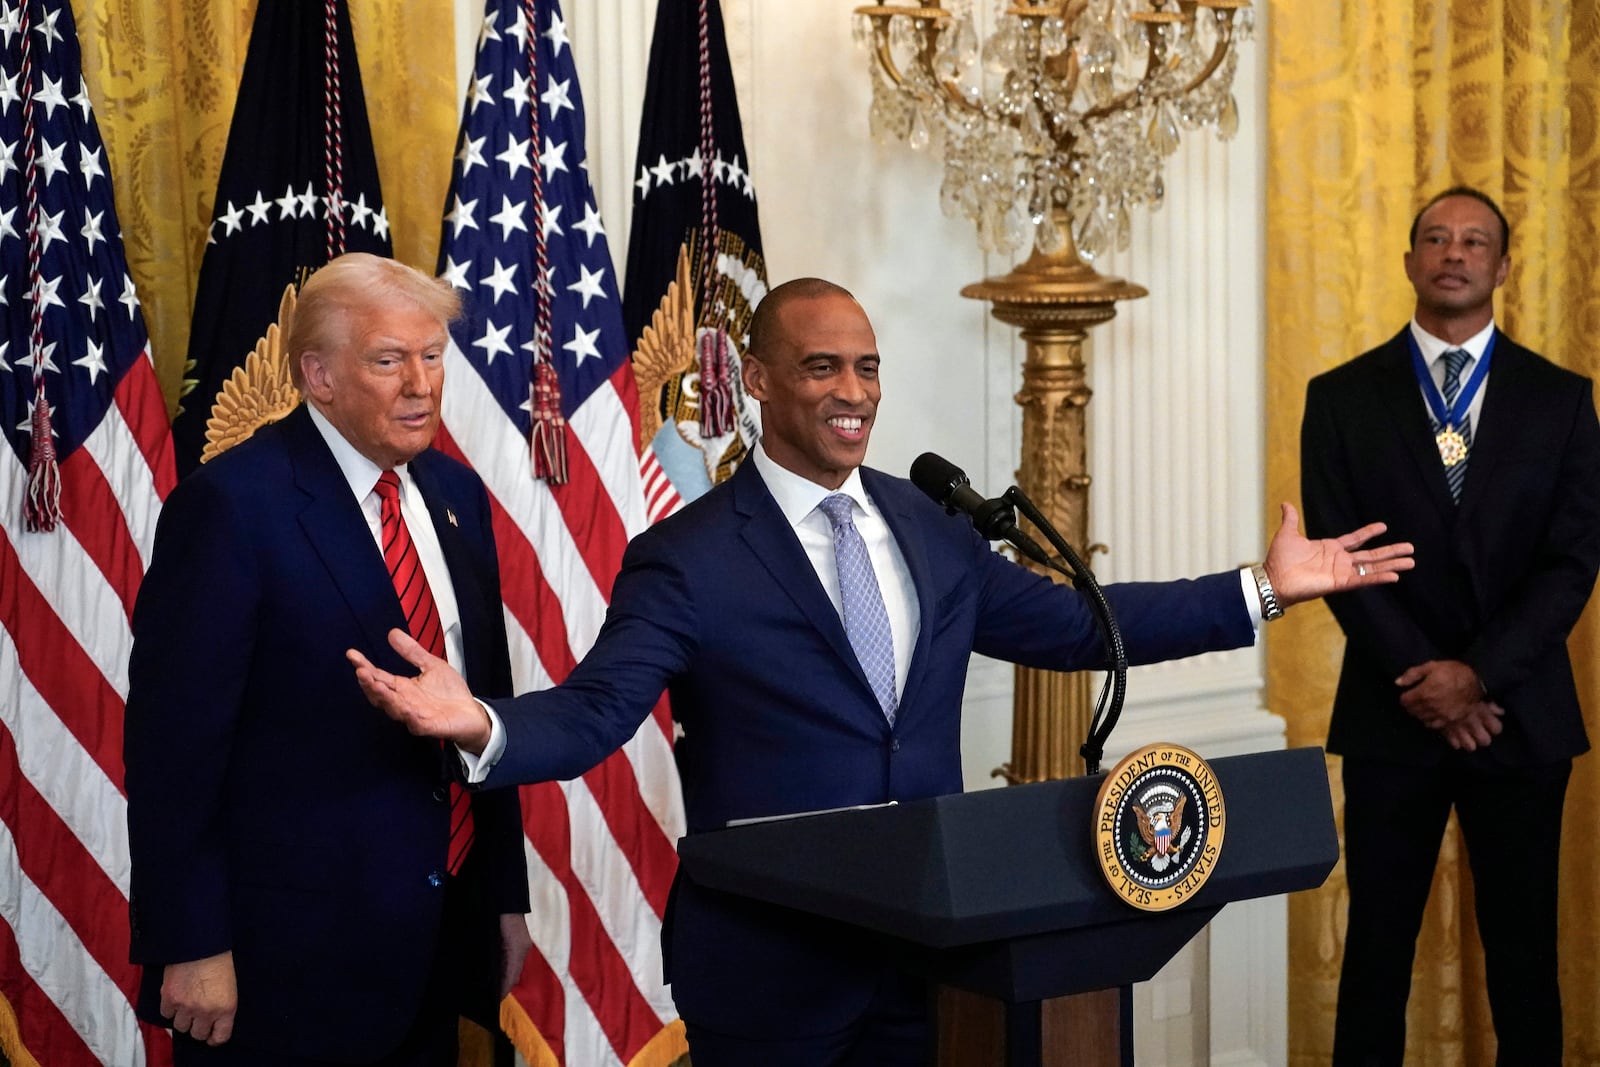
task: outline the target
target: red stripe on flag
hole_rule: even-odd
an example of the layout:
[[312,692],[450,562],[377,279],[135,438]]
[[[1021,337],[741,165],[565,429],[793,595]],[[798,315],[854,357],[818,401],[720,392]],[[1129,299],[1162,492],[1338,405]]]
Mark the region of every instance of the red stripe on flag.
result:
[[[527,956],[522,974],[510,993],[537,1028],[540,1035],[560,1063],[566,1063],[565,1038],[565,991],[558,976],[543,955],[536,949]],[[530,1013],[530,1005],[537,1005],[540,1010],[539,1018]]]
[[138,968],[128,961],[127,900],[79,840],[21,772],[12,734],[0,725],[0,780],[15,780],[14,813],[7,821],[16,843],[20,867],[81,940],[92,958],[132,1001],[137,994]]
[[[492,524],[500,566],[502,599],[505,606],[531,640],[547,674],[554,679],[564,678],[577,663],[568,641],[561,600],[546,580],[531,543],[499,502],[491,496]],[[441,427],[434,442],[436,448],[463,463],[467,462],[464,454],[445,428]]]
[[620,1059],[626,1064],[661,1029],[661,1019],[641,993],[624,959],[602,926],[592,898],[569,870],[563,884],[567,887],[573,942],[589,945],[592,955],[574,958],[570,967],[574,983],[579,987]]
[[[571,828],[564,796],[554,783],[524,787],[523,819],[526,835],[566,893],[571,950],[567,969],[574,984],[578,987],[620,1059],[627,1063],[660,1028],[661,1020],[639,991],[626,963],[601,922],[589,894],[571,867]],[[537,1019],[543,1033],[545,1024]]]
[[66,1018],[20,964],[20,951],[14,933],[8,924],[0,922],[0,994],[4,995],[17,1015],[20,1033],[27,1051],[43,1067],[98,1067],[99,1062]]
[[674,844],[668,840],[645,803],[631,765],[623,754],[617,752],[582,777],[593,795],[620,850],[626,858],[642,891],[659,919],[663,917],[671,883],[676,871],[676,854]]
[[134,602],[143,574],[143,561],[112,488],[92,455],[84,448],[80,448],[60,463],[62,488],[61,511],[64,520],[85,552],[94,562],[123,603],[126,616],[131,620]]
[[0,583],[0,627],[13,636],[18,660],[27,678],[119,790],[123,791],[122,736],[123,701],[24,572],[8,535],[0,528],[0,574],[8,579]]
[[164,400],[150,358],[148,345],[140,360],[136,361],[119,383],[114,395],[115,402],[153,475],[154,487],[159,499],[164,501],[176,483],[174,448]]
[[647,517],[651,525],[682,507],[683,501],[661,467],[653,448],[641,457],[641,476]]
[[575,544],[578,548],[603,599],[609,602],[618,566],[629,539],[616,503],[610,496],[588,452],[584,450],[569,426],[568,461],[569,481],[563,485],[551,486],[550,491]]
[[139,1024],[146,1051],[148,1067],[172,1067],[172,1035],[170,1030],[141,1021]]
[[637,382],[632,370],[632,360],[623,360],[610,377],[610,381],[617,394],[628,417],[629,429],[629,440],[636,455],[642,450],[639,438],[641,418]]
[[669,698],[665,691],[652,710],[652,718],[667,739],[670,747],[673,742],[675,734]]

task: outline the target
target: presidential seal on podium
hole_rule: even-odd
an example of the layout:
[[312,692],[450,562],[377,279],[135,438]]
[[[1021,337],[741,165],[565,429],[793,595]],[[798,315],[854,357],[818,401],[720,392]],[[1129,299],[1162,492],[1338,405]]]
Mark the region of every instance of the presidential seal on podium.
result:
[[1208,881],[1220,855],[1225,829],[1225,807],[1220,785],[1210,766],[1195,752],[1175,744],[1155,743],[1130,753],[1109,772],[1099,791],[1095,808],[1095,849],[1099,864],[1113,891],[1132,907],[1148,911],[1168,910],[1191,898]]

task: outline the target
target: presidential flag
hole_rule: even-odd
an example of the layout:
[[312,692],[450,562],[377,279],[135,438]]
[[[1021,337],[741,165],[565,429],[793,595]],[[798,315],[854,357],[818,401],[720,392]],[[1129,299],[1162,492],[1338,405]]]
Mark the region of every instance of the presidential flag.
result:
[[108,174],[110,167],[83,82],[78,40],[68,0],[2,0],[0,8],[0,418],[7,446],[0,450],[0,1061],[61,1067],[101,1064],[130,1067],[170,1062],[170,1038],[134,1019],[137,970],[128,960],[128,857],[121,749],[132,606],[149,555],[158,509],[174,482],[172,446],[137,293],[128,273]]
[[264,422],[280,419],[299,402],[298,394],[244,366],[257,341],[276,320],[286,285],[299,285],[315,269],[346,250],[393,255],[346,1],[259,0],[220,175],[196,295],[180,410],[172,425],[180,474],[246,437]]
[[[607,238],[587,177],[582,96],[561,11],[555,0],[488,0],[465,107],[443,222],[439,273],[464,294],[465,316],[452,330],[438,446],[475,467],[490,491],[517,692],[546,688],[562,680],[594,642],[627,540],[647,524],[637,442],[637,400]],[[501,1018],[514,1043],[530,1064],[593,1067],[668,1063],[685,1049],[662,977],[659,934],[684,823],[665,699],[626,747],[579,781],[523,787],[535,950]]]
[[634,204],[625,286],[624,316],[641,397],[642,436],[649,460],[670,480],[670,491],[652,481],[652,518],[668,512],[730,476],[760,434],[751,403],[744,398],[739,368],[752,312],[768,289],[756,206],[718,0],[661,0],[657,8],[637,157]]

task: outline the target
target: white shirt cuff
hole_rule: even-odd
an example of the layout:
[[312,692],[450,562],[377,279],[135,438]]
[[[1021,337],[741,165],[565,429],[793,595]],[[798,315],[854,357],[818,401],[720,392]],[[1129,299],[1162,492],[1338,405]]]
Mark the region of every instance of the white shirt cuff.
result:
[[1250,567],[1242,567],[1239,571],[1242,592],[1251,621],[1254,628],[1258,633],[1264,620],[1259,591]]
[[467,786],[479,784],[485,780],[505,751],[506,737],[502,720],[489,705],[480,700],[479,704],[488,716],[491,724],[491,735],[482,752],[478,754],[469,753],[457,746],[457,751],[465,769]]

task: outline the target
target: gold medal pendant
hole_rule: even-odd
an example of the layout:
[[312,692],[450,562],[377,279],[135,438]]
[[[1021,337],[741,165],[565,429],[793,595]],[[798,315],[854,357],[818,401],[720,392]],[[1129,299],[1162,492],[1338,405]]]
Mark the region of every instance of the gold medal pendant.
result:
[[1443,465],[1448,469],[1466,460],[1468,453],[1467,443],[1459,430],[1454,427],[1446,427],[1438,432],[1435,439]]

